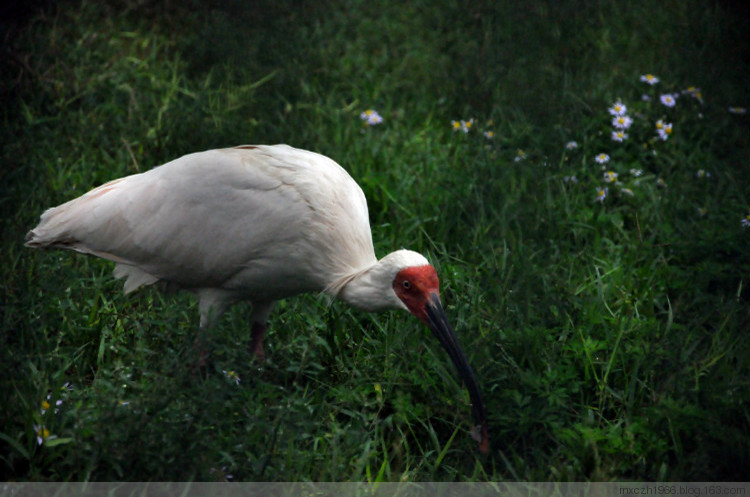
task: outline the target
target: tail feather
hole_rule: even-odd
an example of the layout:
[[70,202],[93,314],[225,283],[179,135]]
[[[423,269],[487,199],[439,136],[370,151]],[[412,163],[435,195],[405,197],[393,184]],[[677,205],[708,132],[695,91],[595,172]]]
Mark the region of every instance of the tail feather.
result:
[[50,247],[76,250],[81,243],[72,233],[70,227],[75,225],[75,207],[74,200],[53,208],[48,209],[40,216],[40,220],[38,225],[27,233],[25,240],[25,246],[33,248],[39,248]]
[[42,233],[38,232],[39,228],[37,227],[26,234],[24,246],[32,248],[44,248],[48,247],[75,250],[75,246],[81,242],[71,237],[62,237],[46,236]]
[[51,223],[51,218],[55,217],[55,211],[60,208],[50,208],[41,215],[39,224],[27,233],[25,239],[25,246],[33,248],[38,248],[52,246],[59,244],[65,246],[69,245],[75,241],[67,238],[61,233],[54,229],[56,223]]
[[32,248],[56,248],[69,250],[106,259],[117,263],[114,270],[114,276],[119,279],[125,278],[124,291],[127,294],[142,286],[156,283],[159,279],[140,268],[131,261],[110,252],[101,242],[103,237],[97,231],[102,230],[106,232],[108,223],[94,212],[99,207],[91,202],[109,191],[121,180],[115,180],[83,196],[56,207],[48,209],[41,215],[39,224],[27,233],[25,239],[25,246]]

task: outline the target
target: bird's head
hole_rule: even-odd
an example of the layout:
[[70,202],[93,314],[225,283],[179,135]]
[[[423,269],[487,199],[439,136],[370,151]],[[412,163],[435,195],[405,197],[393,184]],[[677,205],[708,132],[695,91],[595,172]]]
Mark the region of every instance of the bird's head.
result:
[[440,303],[439,279],[436,271],[432,265],[426,264],[425,265],[413,266],[403,268],[396,273],[392,283],[393,291],[409,312],[429,326],[428,306],[436,299]]
[[489,447],[485,408],[473,372],[452,328],[441,303],[438,276],[436,270],[420,255],[413,252],[400,251],[398,259],[404,259],[392,270],[396,273],[392,280],[392,289],[396,296],[406,309],[427,325],[447,352],[458,371],[469,392],[475,419],[477,424],[471,435],[479,442],[479,451],[486,453]]

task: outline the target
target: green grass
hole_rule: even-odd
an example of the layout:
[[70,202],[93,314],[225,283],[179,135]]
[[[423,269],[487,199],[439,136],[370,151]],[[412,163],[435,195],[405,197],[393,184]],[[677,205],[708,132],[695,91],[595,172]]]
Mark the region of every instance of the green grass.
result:
[[[66,0],[5,25],[2,65],[2,284],[0,350],[0,474],[5,480],[223,480],[230,473],[233,480],[744,480],[750,463],[750,252],[750,231],[739,223],[750,210],[750,134],[748,116],[728,113],[729,106],[749,106],[747,25],[741,7],[707,1],[669,2],[387,2],[196,2],[192,4],[115,1],[103,4]],[[366,190],[377,254],[404,247],[424,252],[441,274],[443,300],[484,392],[493,447],[489,456],[479,454],[468,432],[472,422],[468,397],[440,345],[421,324],[404,313],[369,315],[314,295],[282,301],[273,314],[262,367],[250,360],[247,305],[237,305],[207,337],[212,356],[205,376],[194,372],[198,310],[190,295],[162,295],[150,288],[124,297],[108,262],[60,251],[35,252],[23,247],[23,236],[43,211],[118,176],[135,173],[193,151],[242,143],[284,143],[321,152],[340,162]],[[621,98],[635,121],[622,145],[612,141],[608,107]],[[673,109],[659,104],[659,94],[700,87],[703,102],[683,93]],[[595,155],[605,152],[622,185],[606,184]],[[364,127],[358,114],[371,107],[386,118],[380,126]],[[656,120],[674,123],[669,140],[656,140]],[[476,119],[470,133],[453,132],[451,120]],[[662,79],[654,88],[638,81],[647,72]],[[39,446],[34,428],[43,425],[51,435]],[[597,203],[596,188],[608,186],[608,197]],[[238,374],[238,385],[224,371]]]

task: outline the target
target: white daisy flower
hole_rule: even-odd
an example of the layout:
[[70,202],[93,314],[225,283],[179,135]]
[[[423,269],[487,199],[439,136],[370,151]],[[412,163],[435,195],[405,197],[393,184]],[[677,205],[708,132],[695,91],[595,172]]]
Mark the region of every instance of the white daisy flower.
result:
[[646,83],[650,85],[653,85],[659,82],[659,78],[651,74],[644,74],[646,75],[641,75],[640,80],[641,81]]
[[733,114],[737,114],[739,115],[746,114],[747,110],[746,108],[740,107],[729,107],[728,111]]
[[451,121],[451,125],[454,132],[461,130],[465,133],[469,132],[474,123],[474,119],[473,118],[467,121],[466,120],[454,121],[456,120]]
[[36,434],[36,440],[38,445],[42,445],[45,441],[56,439],[57,437],[56,435],[52,435],[48,429],[42,425],[34,425],[33,428]]
[[616,130],[612,132],[611,136],[612,140],[618,142],[622,142],[627,139],[629,135],[623,131],[621,130]]
[[676,103],[676,101],[673,94],[662,94],[660,97],[660,102],[664,105],[668,107],[674,107]]
[[595,157],[595,161],[600,164],[605,164],[609,162],[610,161],[610,157],[608,154],[604,153],[600,153]]
[[657,121],[657,133],[660,139],[664,141],[668,139],[672,132],[672,123],[665,123],[661,121]]
[[[46,398],[46,399],[42,401],[41,408],[41,414],[45,414],[51,407],[50,401],[51,399],[51,393]],[[63,402],[61,399],[55,400],[55,407],[54,412],[56,415],[59,411],[59,406],[61,406]]]
[[608,109],[609,113],[614,116],[623,116],[626,114],[627,108],[621,101],[617,101],[613,106]]
[[604,181],[607,183],[611,183],[616,181],[618,177],[618,173],[617,173],[613,171],[606,171],[604,174]]
[[577,142],[573,141],[569,141],[565,146],[566,149],[569,150],[573,150],[577,148],[578,148],[578,146]]
[[628,116],[624,115],[620,115],[613,118],[612,123],[613,127],[617,129],[627,129],[633,124],[633,119]]
[[370,109],[364,111],[360,114],[360,118],[364,121],[366,125],[371,126],[377,125],[383,122],[383,118],[377,111]]
[[691,86],[682,92],[685,94],[687,94],[698,100],[701,103],[703,103],[702,94],[700,89],[693,86]]
[[222,370],[222,372],[228,379],[232,381],[237,385],[239,385],[240,381],[240,377],[239,376],[236,372],[232,370],[228,371],[226,370]]
[[608,194],[608,188],[606,187],[603,188],[599,187],[596,190],[596,201],[601,202],[603,202],[606,198]]

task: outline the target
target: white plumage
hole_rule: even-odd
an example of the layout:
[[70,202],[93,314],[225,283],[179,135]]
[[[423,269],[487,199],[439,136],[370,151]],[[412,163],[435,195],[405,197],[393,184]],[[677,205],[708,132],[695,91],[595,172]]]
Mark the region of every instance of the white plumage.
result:
[[359,186],[341,166],[325,156],[283,145],[259,145],[213,150],[190,154],[146,172],[113,180],[73,200],[43,212],[39,225],[28,233],[26,246],[65,248],[116,262],[114,276],[125,279],[125,293],[156,282],[193,292],[198,295],[202,327],[213,325],[230,304],[242,300],[253,301],[253,350],[260,357],[265,356],[262,345],[266,320],[275,300],[306,292],[327,292],[363,310],[407,309],[431,327],[448,351],[470,390],[476,418],[482,428],[482,448],[487,449],[484,410],[473,376],[440,305],[437,274],[422,255],[406,250],[395,251],[378,261],[373,248],[365,196]]

